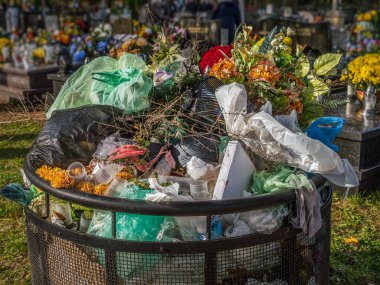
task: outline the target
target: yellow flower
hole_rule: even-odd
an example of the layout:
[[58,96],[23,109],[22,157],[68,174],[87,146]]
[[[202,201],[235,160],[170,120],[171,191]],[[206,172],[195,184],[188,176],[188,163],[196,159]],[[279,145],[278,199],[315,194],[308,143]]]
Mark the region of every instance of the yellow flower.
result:
[[33,52],[33,57],[34,57],[38,59],[43,59],[45,57],[45,53],[44,48],[40,47],[36,49]]
[[288,37],[286,37],[283,39],[283,43],[287,46],[291,46],[292,44],[292,38]]
[[357,21],[363,21],[363,14],[360,13],[357,17]]
[[371,13],[365,13],[363,17],[363,20],[366,21],[371,21],[372,20],[372,16]]
[[349,237],[351,238],[346,238],[344,241],[345,245],[346,244],[358,245],[359,243],[358,239],[357,239],[353,237]]
[[380,54],[367,54],[364,56],[358,57],[352,61],[348,65],[348,75],[344,75],[340,78],[343,80],[348,80],[352,83],[356,85],[360,85],[364,86],[370,84],[375,86],[380,84]]
[[262,42],[263,43],[265,39],[265,37],[261,38],[257,43],[258,46],[261,46]]

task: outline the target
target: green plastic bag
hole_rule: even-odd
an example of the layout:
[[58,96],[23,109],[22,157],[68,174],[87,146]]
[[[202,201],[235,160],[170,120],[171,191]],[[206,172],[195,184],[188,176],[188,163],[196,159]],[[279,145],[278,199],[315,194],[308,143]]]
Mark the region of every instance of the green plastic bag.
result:
[[311,184],[306,175],[302,173],[298,173],[293,169],[288,168],[284,167],[278,167],[273,172],[261,171],[254,174],[253,179],[253,184],[251,190],[251,192],[257,195],[269,193],[278,191],[282,190],[293,189],[299,189],[303,187],[312,190],[313,188]]
[[[157,236],[161,229],[161,225],[164,223],[165,217],[142,215],[126,213],[116,213],[116,239],[122,239],[144,241],[157,241]],[[153,272],[153,268],[162,257],[162,255],[119,252],[116,255],[117,273],[120,278],[128,280],[131,278],[145,278],[149,272]],[[114,197],[124,198],[138,200],[144,200],[146,195],[153,192],[153,190],[144,189],[130,182],[125,182],[119,183],[116,179],[110,186],[107,195]],[[112,216],[111,212],[95,210],[94,216],[88,229],[87,233],[94,235],[110,238],[112,237]],[[100,250],[97,250],[100,264],[105,266],[106,262],[104,252]]]
[[152,79],[144,74],[146,67],[145,62],[140,58],[134,55],[127,54],[118,60],[108,57],[99,57],[78,69],[67,81],[63,86],[55,101],[47,113],[47,118],[50,118],[52,114],[55,110],[76,108],[81,106],[93,104],[110,105],[121,109],[128,114],[136,113],[148,109],[150,105],[149,97],[153,87]]
[[[157,241],[157,235],[160,231],[165,218],[164,216],[153,216],[125,213],[116,213],[116,238],[121,239],[141,241]],[[153,190],[144,189],[130,182],[123,182],[116,185],[114,183],[110,185],[108,195],[114,197],[136,200],[144,200],[146,195],[153,192]],[[110,238],[112,238],[112,219],[111,212],[108,212],[95,210],[93,219],[89,227],[88,232],[90,234]]]

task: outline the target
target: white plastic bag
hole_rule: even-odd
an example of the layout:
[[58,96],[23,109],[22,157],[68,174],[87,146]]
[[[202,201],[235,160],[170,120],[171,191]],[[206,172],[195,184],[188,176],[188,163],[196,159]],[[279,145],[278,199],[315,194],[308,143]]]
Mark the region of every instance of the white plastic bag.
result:
[[282,226],[284,217],[288,215],[288,209],[282,206],[281,207],[272,209],[265,209],[252,211],[243,213],[240,215],[240,219],[247,223],[253,232],[258,233],[270,234],[272,233]]
[[200,158],[193,156],[187,164],[186,166],[187,174],[189,175],[191,179],[196,180],[203,180],[216,179],[217,173],[216,175],[216,171],[217,171],[215,166],[207,163],[200,159]]
[[281,162],[301,169],[307,172],[318,173],[324,176],[330,180],[335,184],[344,187],[356,187],[359,183],[351,165],[347,162],[343,160],[332,150],[319,141],[312,139],[301,133],[295,133],[285,127],[266,112],[260,112],[256,114],[250,114],[246,115],[247,94],[243,85],[237,83],[221,86],[216,92],[216,96],[226,122],[226,129],[230,136],[237,138],[244,142],[251,150],[259,156],[275,162]]

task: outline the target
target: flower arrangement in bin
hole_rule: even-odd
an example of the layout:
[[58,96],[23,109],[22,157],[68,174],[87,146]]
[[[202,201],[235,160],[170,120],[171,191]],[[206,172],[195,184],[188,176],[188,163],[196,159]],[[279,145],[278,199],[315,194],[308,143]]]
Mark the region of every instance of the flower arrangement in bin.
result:
[[321,55],[312,63],[303,52],[305,46],[297,45],[296,51],[291,50],[293,30],[289,29],[274,29],[264,38],[260,38],[252,33],[252,27],[244,26],[237,32],[230,56],[226,55],[215,64],[210,67],[209,75],[217,77],[225,83],[238,82],[244,84],[247,90],[250,101],[253,105],[254,111],[258,111],[262,105],[268,101],[272,102],[274,114],[288,114],[293,110],[297,111],[301,126],[307,126],[310,121],[322,115],[324,104],[317,101],[317,97],[329,93],[328,77],[337,73],[337,67],[342,55],[330,53]]
[[366,54],[366,55],[358,57],[350,62],[347,67],[344,71],[341,77],[341,81],[346,81],[354,86],[359,96],[358,98],[360,102],[364,94],[364,90],[370,85],[374,86],[375,92],[380,90],[380,54]]

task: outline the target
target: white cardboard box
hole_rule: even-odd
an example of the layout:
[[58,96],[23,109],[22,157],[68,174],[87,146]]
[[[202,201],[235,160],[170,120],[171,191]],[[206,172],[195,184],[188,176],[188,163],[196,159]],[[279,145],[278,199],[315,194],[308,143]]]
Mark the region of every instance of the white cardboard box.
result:
[[220,200],[240,198],[243,197],[243,192],[248,190],[252,183],[254,173],[256,169],[250,158],[238,141],[230,141],[225,149],[225,153],[218,178],[215,187],[213,195],[213,200]]

